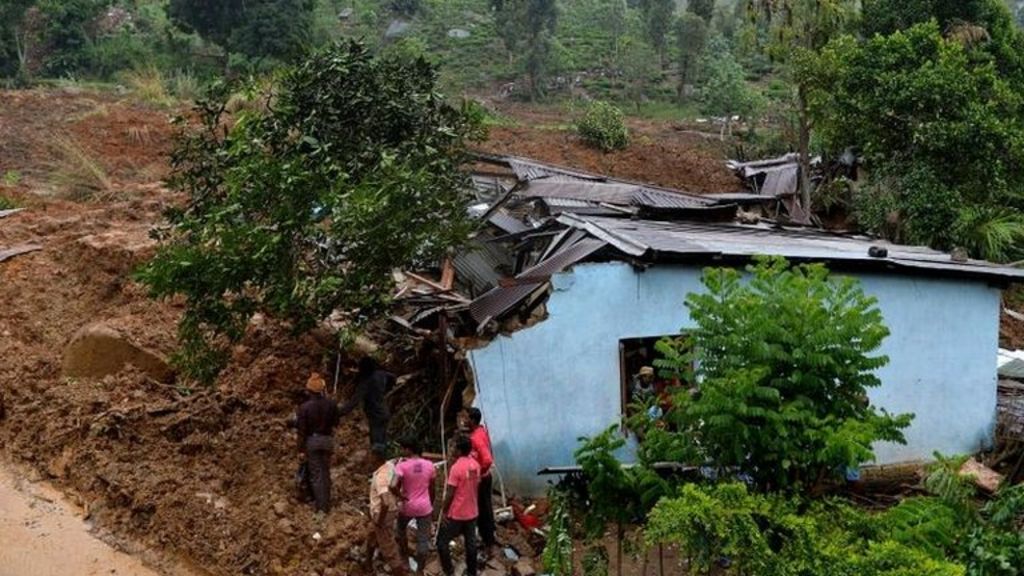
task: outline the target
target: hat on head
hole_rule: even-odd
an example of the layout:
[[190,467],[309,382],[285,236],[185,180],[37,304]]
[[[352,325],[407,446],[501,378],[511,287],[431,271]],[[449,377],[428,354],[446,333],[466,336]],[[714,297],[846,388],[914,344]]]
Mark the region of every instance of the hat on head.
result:
[[640,369],[639,374],[641,376],[654,376],[655,373],[653,367],[649,366],[644,366]]
[[319,373],[314,372],[310,376],[306,384],[306,389],[311,392],[316,393],[323,393],[326,387],[326,383],[323,377]]

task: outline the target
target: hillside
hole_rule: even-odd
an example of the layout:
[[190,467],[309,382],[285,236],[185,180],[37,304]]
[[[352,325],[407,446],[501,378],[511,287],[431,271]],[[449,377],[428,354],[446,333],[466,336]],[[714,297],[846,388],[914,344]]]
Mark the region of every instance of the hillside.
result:
[[[22,462],[69,494],[85,510],[102,535],[189,560],[215,574],[359,574],[358,555],[351,552],[361,537],[366,427],[362,414],[343,423],[335,476],[335,511],[328,526],[319,527],[294,498],[291,479],[294,471],[293,440],[285,424],[293,409],[298,375],[333,364],[331,337],[320,333],[294,339],[285,326],[270,322],[254,324],[214,389],[185,393],[133,368],[103,379],[64,377],[65,350],[83,328],[110,330],[160,356],[171,354],[181,301],[155,302],[130,278],[133,269],[153,252],[149,230],[160,223],[162,210],[180,200],[159,182],[166,174],[173,110],[142,103],[127,95],[77,90],[0,91],[0,123],[7,137],[0,146],[0,165],[6,175],[0,193],[26,211],[0,220],[0,247],[39,243],[43,250],[0,263],[0,355],[7,359],[0,369],[0,394],[5,400],[7,416],[0,421],[3,456]],[[553,127],[561,113],[515,106],[501,110],[508,126],[494,128],[485,149],[501,153],[539,156],[548,161],[578,165],[635,179],[648,175],[660,183],[695,190],[728,190],[737,183],[724,167],[719,143],[651,124],[634,122],[637,145],[627,152],[603,155],[585,149],[572,134]],[[519,550],[528,554],[533,545],[510,533]]]

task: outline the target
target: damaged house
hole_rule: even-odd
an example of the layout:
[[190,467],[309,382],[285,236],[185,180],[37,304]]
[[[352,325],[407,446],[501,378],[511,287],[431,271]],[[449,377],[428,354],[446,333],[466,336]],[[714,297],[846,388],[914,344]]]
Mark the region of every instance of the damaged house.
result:
[[[454,290],[403,322],[415,324],[431,314],[444,313],[449,332],[464,353],[473,383],[476,404],[485,415],[505,486],[522,495],[542,494],[549,480],[537,473],[547,467],[571,465],[579,437],[593,435],[619,420],[630,400],[630,378],[655,358],[653,345],[660,337],[677,335],[692,323],[683,302],[688,293],[702,290],[701,273],[706,266],[745,266],[755,254],[779,255],[795,262],[823,262],[835,272],[858,277],[866,292],[876,297],[891,334],[880,351],[891,359],[879,373],[883,385],[872,391],[872,402],[892,412],[917,414],[903,445],[881,444],[876,451],[878,464],[929,459],[935,451],[950,454],[973,452],[991,442],[996,416],[998,329],[1002,287],[1024,278],[1024,270],[954,257],[927,248],[895,245],[865,237],[783,226],[770,222],[739,224],[735,197],[698,196],[509,157],[481,157],[476,178],[478,202],[472,209],[484,224],[473,245],[453,258],[448,281],[437,287]],[[745,222],[756,220],[739,211]]]

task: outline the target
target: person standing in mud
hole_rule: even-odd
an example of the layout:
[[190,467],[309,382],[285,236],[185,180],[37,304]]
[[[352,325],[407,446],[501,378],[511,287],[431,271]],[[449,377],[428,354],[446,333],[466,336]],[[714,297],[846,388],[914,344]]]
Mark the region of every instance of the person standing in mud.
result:
[[371,448],[372,452],[379,456],[386,456],[388,447],[387,428],[390,416],[386,406],[385,397],[387,390],[395,383],[395,377],[381,368],[374,358],[367,356],[360,360],[355,393],[351,399],[340,408],[340,415],[345,416],[357,407],[361,402],[368,420]]
[[454,576],[454,568],[450,544],[456,537],[463,536],[466,559],[466,569],[465,576],[477,576],[477,546],[476,535],[478,511],[478,493],[480,481],[480,466],[475,459],[470,456],[472,449],[470,439],[460,435],[455,441],[454,455],[456,459],[449,471],[446,494],[443,506],[443,518],[437,536],[436,545],[445,576]]
[[493,553],[498,545],[496,537],[496,528],[493,505],[493,486],[492,467],[494,463],[491,442],[488,431],[482,423],[482,413],[478,408],[470,407],[466,411],[469,434],[471,445],[471,456],[480,466],[480,479],[478,493],[478,527],[484,549],[489,557]]
[[298,433],[298,451],[305,455],[309,481],[312,490],[316,512],[323,515],[329,512],[331,497],[330,463],[334,447],[333,434],[340,418],[336,403],[325,397],[326,382],[319,373],[312,373],[306,383],[307,398],[297,410],[296,426]]
[[386,456],[375,452],[372,457],[372,462],[375,468],[370,480],[369,503],[369,520],[366,538],[366,549],[365,568],[373,573],[373,561],[375,551],[380,551],[382,557],[394,576],[408,576],[409,570],[407,562],[400,553],[396,530],[399,514],[398,499],[392,489],[395,480],[396,464],[394,460],[386,460]]

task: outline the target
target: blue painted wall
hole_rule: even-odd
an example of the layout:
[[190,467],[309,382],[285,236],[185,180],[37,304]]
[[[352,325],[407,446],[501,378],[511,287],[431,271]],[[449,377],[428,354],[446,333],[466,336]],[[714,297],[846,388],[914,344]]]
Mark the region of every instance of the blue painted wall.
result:
[[[620,339],[674,334],[691,324],[683,304],[686,294],[702,289],[698,267],[658,266],[641,273],[624,263],[583,263],[552,279],[554,290],[547,304],[549,317],[536,325],[496,339],[470,354],[477,385],[477,403],[490,430],[496,458],[505,484],[514,494],[535,495],[545,491],[547,479],[535,475],[543,467],[572,464],[578,437],[595,434],[618,421],[620,412],[620,375],[618,346]],[[892,411],[917,414],[904,446],[886,444],[877,447],[878,464],[929,458],[935,450],[948,454],[972,452],[990,440],[994,425],[996,396],[996,356],[998,344],[999,291],[980,282],[873,275],[860,276],[865,290],[876,297],[891,333],[881,352],[890,356],[890,364],[878,372],[884,384],[871,392],[873,403]]]

